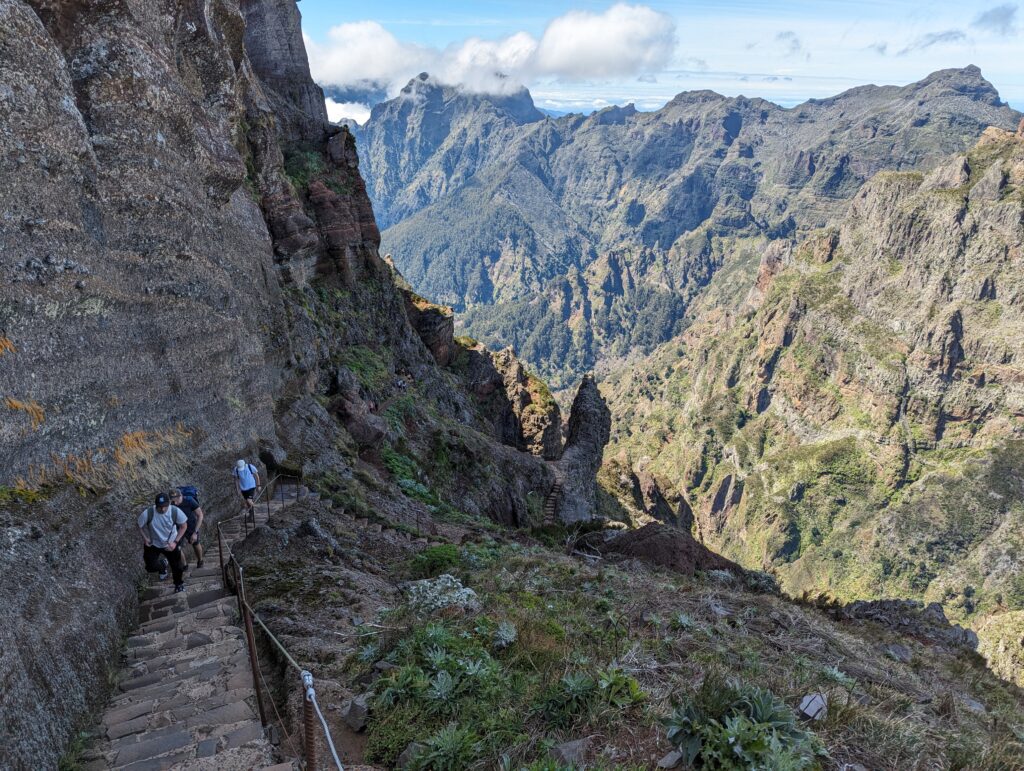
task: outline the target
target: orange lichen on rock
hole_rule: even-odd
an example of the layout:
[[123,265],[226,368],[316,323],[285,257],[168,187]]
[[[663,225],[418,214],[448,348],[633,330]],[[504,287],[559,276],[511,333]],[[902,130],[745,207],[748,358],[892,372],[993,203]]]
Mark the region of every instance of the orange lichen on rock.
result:
[[6,353],[16,353],[16,349],[13,343],[9,338],[0,335],[0,357]]

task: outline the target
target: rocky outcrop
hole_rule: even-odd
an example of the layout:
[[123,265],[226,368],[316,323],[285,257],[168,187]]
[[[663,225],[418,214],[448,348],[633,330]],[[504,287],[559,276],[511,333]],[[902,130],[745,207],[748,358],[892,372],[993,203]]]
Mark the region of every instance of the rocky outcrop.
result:
[[[274,274],[273,251],[259,205],[245,189],[246,165],[234,139],[242,106],[261,116],[261,85],[243,60],[243,21],[231,3],[179,4],[172,15],[154,3],[136,4],[132,15],[90,5],[1,1],[0,16],[0,176],[4,178],[0,224],[0,337],[4,342],[0,376],[0,519],[10,537],[0,559],[6,580],[0,594],[4,609],[32,623],[6,626],[0,634],[0,722],[4,727],[0,766],[52,767],[81,716],[104,697],[105,672],[120,643],[123,624],[132,611],[139,560],[132,513],[156,486],[186,478],[203,488],[210,511],[230,512],[224,488],[231,459],[255,448],[259,437],[273,435],[273,392],[286,356],[274,331],[285,327],[285,310]],[[37,491],[20,500],[6,496],[15,485]]]
[[405,292],[406,312],[413,327],[438,364],[443,367],[449,365],[455,356],[457,347],[454,338],[454,315],[450,308],[430,303],[411,292]]
[[926,606],[920,602],[901,600],[878,600],[874,601],[856,601],[832,611],[834,617],[844,620],[869,620],[895,630],[906,636],[935,645],[941,645],[951,649],[965,648],[972,651],[977,649],[979,640],[977,633],[949,622],[940,603],[931,603]]
[[287,140],[320,144],[328,123],[323,91],[309,78],[309,67],[301,30],[301,16],[295,0],[240,0],[239,5],[245,22],[244,53],[270,97],[279,128]]
[[567,428],[566,440],[561,459],[557,464],[559,477],[563,486],[563,493],[557,508],[559,519],[568,523],[591,520],[596,514],[596,492],[594,480],[601,463],[604,448],[610,439],[611,414],[592,377],[588,376],[582,380],[573,402]]
[[632,487],[632,499],[636,507],[646,515],[662,522],[679,528],[689,534],[695,522],[693,511],[685,496],[678,495],[671,503],[663,494],[662,485],[653,475],[645,471],[638,471],[629,475]]
[[717,570],[730,570],[738,574],[743,572],[741,568],[731,561],[712,552],[693,538],[690,534],[679,529],[655,523],[651,523],[636,530],[628,531],[611,539],[600,547],[602,554],[633,558],[689,576],[698,571]]
[[562,454],[561,428],[561,414],[558,406],[544,383],[528,372],[510,347],[492,355],[491,360],[501,377],[512,415],[518,425],[518,448],[548,460],[557,460]]

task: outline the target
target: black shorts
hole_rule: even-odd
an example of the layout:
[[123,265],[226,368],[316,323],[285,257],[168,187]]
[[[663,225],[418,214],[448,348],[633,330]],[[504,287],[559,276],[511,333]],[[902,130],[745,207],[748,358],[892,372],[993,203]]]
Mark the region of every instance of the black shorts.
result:
[[199,539],[196,540],[195,544],[193,544],[191,539],[197,533],[197,528],[191,527],[186,530],[181,544],[201,545],[201,540]]
[[250,500],[254,498],[257,488],[253,488],[248,490],[242,490],[241,493],[245,499]]

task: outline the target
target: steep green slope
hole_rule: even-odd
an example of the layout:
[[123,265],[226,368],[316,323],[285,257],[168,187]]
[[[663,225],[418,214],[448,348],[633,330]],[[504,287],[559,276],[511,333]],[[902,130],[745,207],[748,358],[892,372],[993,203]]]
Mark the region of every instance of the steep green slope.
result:
[[1023,443],[1024,279],[1024,137],[991,128],[972,151],[942,163],[931,175],[881,173],[858,194],[840,227],[817,234],[794,246],[775,242],[765,250],[756,284],[737,313],[707,302],[682,338],[608,380],[618,431],[607,454],[606,480],[633,508],[655,512],[650,499],[634,498],[630,480],[637,473],[653,479],[660,495],[677,510],[693,510],[702,540],[744,564],[773,569],[788,592],[823,591],[845,600],[881,596],[917,597],[942,603],[953,616],[979,625],[985,617],[1024,611],[1024,486]]

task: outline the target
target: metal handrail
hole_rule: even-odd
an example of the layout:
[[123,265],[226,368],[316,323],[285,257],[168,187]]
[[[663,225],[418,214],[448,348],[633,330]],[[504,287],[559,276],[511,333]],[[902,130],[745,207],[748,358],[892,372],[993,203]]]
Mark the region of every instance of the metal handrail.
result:
[[[288,664],[299,672],[303,696],[303,719],[305,738],[305,771],[317,771],[317,758],[315,736],[316,728],[314,716],[318,717],[321,728],[333,761],[338,771],[343,771],[329,728],[317,702],[312,674],[300,666],[259,616],[248,602],[245,589],[244,570],[223,535],[222,525],[243,516],[247,535],[248,509],[246,505],[239,515],[217,522],[218,548],[223,585],[228,586],[228,571],[230,567],[234,580],[234,591],[238,600],[239,614],[243,621],[261,723],[264,728],[268,725],[260,685],[262,678],[255,642],[253,620],[261,628],[266,636],[284,656]],[[267,483],[254,500],[254,504],[280,477],[289,475],[279,474]],[[278,712],[271,695],[271,706]],[[271,495],[267,500],[269,516]],[[225,563],[225,550],[228,558]]]

